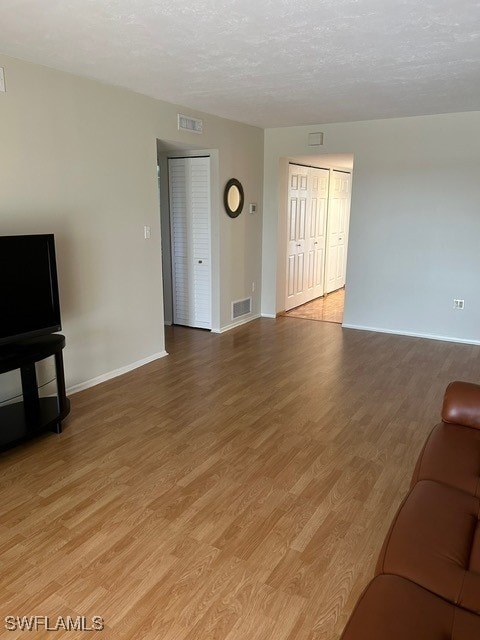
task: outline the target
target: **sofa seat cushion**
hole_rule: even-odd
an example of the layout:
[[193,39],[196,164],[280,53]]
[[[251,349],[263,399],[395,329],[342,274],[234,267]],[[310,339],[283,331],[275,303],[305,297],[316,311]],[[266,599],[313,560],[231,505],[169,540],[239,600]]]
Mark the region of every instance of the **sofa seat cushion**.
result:
[[476,613],[480,613],[480,528],[479,523],[480,499],[457,489],[432,481],[424,480],[417,483],[400,507],[385,541],[377,566],[377,573],[395,574],[406,578],[444,598]]
[[413,583],[401,577],[390,575],[383,575],[375,577],[359,600],[349,620],[342,636],[342,640],[478,640],[480,636],[480,617],[455,606]]
[[429,479],[444,483],[467,492],[480,498],[480,430],[454,424],[440,423],[434,428],[426,442],[418,460],[412,481],[412,486],[419,480]]

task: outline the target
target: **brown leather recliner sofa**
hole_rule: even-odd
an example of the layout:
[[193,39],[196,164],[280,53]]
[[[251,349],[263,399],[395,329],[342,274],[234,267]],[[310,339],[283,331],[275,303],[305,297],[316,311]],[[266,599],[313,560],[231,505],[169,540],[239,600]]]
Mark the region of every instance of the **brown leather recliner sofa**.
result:
[[399,508],[385,540],[377,565],[375,577],[361,596],[342,635],[342,640],[480,640],[480,385],[456,381],[447,386],[442,409],[442,422],[435,427],[428,438],[417,462],[409,493]]

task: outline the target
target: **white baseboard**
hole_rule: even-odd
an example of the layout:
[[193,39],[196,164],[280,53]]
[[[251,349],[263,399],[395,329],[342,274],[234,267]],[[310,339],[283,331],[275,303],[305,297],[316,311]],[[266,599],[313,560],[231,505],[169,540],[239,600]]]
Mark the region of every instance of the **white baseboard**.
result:
[[260,317],[260,314],[255,314],[255,315],[244,318],[236,321],[226,326],[219,329],[212,329],[211,332],[220,334],[228,331],[237,327],[248,323]]
[[168,355],[167,351],[162,351],[125,366],[106,373],[84,382],[72,386],[67,389],[67,394],[71,395],[99,384],[129,372],[144,365]]
[[480,340],[472,340],[455,337],[437,335],[405,331],[397,329],[393,330],[382,328],[359,325],[345,323],[341,325],[344,328],[368,331],[397,335],[401,335],[411,337],[416,337],[441,341],[475,345],[480,345]]
[[276,319],[277,317],[277,315],[275,314],[261,313],[261,317],[266,318]]

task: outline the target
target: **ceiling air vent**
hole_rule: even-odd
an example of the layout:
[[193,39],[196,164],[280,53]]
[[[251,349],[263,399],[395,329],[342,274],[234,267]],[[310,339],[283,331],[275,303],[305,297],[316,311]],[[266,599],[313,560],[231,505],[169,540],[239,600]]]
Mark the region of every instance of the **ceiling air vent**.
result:
[[233,302],[232,303],[232,320],[247,315],[251,313],[251,308],[252,298],[250,297],[245,299]]
[[178,129],[183,130],[190,131],[199,134],[203,134],[203,120],[183,115],[178,113]]

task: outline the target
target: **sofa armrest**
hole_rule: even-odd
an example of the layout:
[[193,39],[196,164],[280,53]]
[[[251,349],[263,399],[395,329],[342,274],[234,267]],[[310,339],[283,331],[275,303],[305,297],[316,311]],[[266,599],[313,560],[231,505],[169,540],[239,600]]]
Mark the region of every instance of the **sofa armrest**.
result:
[[442,410],[442,419],[444,423],[457,424],[473,428],[480,429],[480,385],[459,381],[454,381],[448,385],[445,392]]

